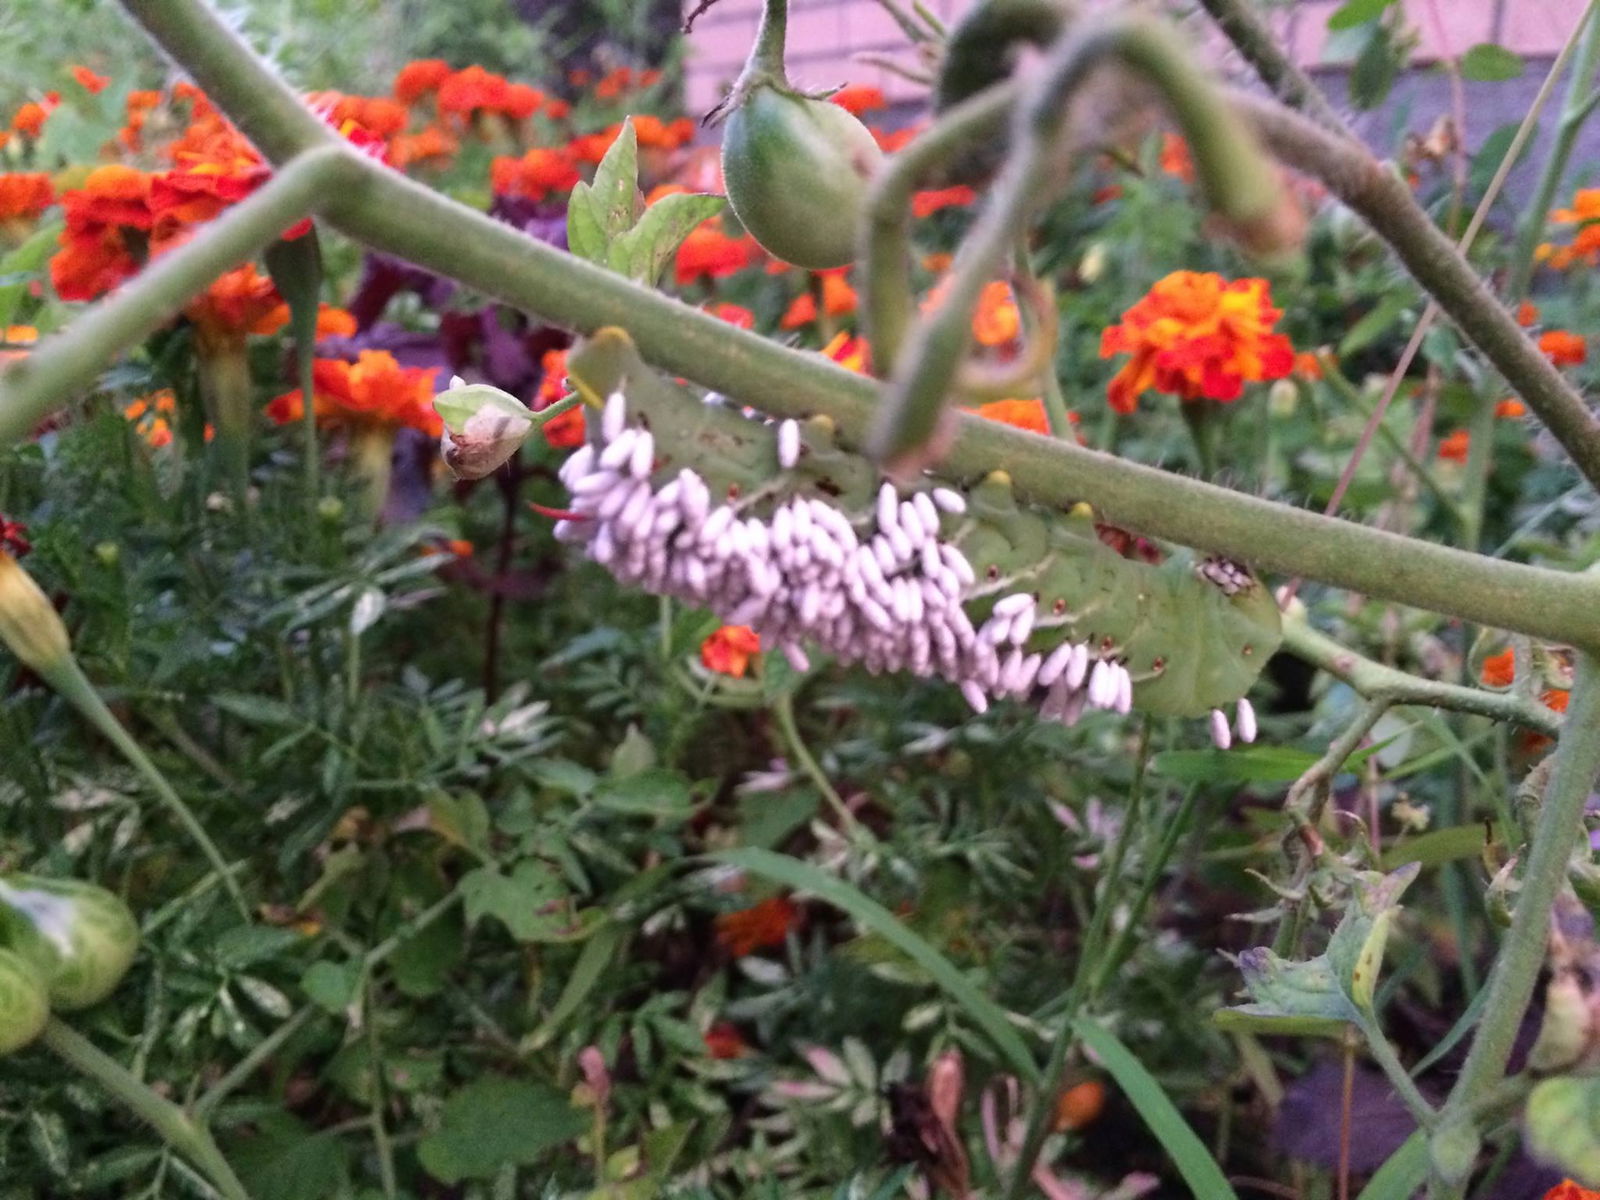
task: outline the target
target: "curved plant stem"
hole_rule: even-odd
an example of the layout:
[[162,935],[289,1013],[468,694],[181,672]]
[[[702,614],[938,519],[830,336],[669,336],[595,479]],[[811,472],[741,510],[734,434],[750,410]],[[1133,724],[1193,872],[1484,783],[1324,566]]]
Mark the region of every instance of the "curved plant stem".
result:
[[910,277],[911,253],[911,200],[916,189],[938,168],[972,143],[1000,132],[1021,93],[1021,85],[1008,79],[954,106],[898,153],[888,157],[872,186],[863,233],[861,294],[864,331],[871,349],[873,370],[880,376],[891,375],[915,311]]
[[1547,426],[1591,483],[1600,483],[1600,424],[1579,393],[1532,341],[1467,260],[1423,211],[1402,178],[1377,162],[1365,148],[1269,101],[1237,91],[1232,97],[1236,108],[1250,120],[1268,147],[1286,163],[1322,181],[1377,232],[1459,328]]
[[1562,110],[1549,153],[1545,161],[1523,220],[1519,225],[1503,293],[1508,304],[1514,305],[1525,299],[1533,275],[1536,250],[1580,130],[1593,109],[1591,91],[1600,63],[1600,20],[1595,19],[1600,0],[1591,0],[1580,16],[1569,41],[1577,40],[1578,46]]
[[1560,714],[1514,691],[1499,692],[1426,679],[1383,665],[1353,651],[1309,626],[1301,609],[1292,609],[1284,615],[1282,649],[1334,675],[1369,700],[1382,700],[1391,705],[1414,704],[1473,714],[1513,723],[1548,736],[1556,736],[1565,724]]
[[69,657],[59,665],[43,672],[47,681],[65,698],[104,736],[108,739],[139,772],[188,833],[228,891],[244,921],[251,921],[250,907],[237,880],[226,859],[192,811],[106,705],[93,685],[84,674],[74,658]]
[[772,709],[788,750],[837,815],[844,831],[859,829],[858,821],[809,750],[799,731],[794,712],[792,692],[784,692],[773,702]]
[[249,1200],[248,1194],[219,1150],[207,1127],[189,1116],[178,1106],[162,1098],[123,1067],[58,1018],[51,1017],[41,1038],[43,1044],[78,1072],[94,1080],[136,1116],[151,1126],[171,1148],[192,1162],[226,1200]]
[[[1536,819],[1533,837],[1510,926],[1502,941],[1488,986],[1488,995],[1474,1039],[1441,1116],[1440,1136],[1457,1138],[1473,1129],[1472,1106],[1500,1084],[1545,957],[1548,926],[1554,901],[1566,880],[1568,859],[1581,833],[1582,814],[1600,768],[1600,661],[1585,651],[1579,657],[1566,723],[1555,754],[1551,781]],[[1435,1190],[1442,1195],[1459,1195],[1465,1178],[1443,1173],[1436,1175]]]
[[1244,59],[1253,67],[1260,78],[1283,102],[1306,113],[1332,132],[1348,135],[1348,129],[1320,88],[1283,53],[1271,31],[1261,22],[1245,0],[1200,0],[1202,6]]

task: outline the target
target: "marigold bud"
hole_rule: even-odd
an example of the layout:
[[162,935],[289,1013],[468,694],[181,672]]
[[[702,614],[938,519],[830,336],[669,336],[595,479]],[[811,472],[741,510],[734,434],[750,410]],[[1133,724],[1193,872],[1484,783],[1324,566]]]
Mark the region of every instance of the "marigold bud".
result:
[[479,479],[491,474],[516,454],[533,427],[533,414],[514,396],[490,385],[467,385],[456,376],[451,388],[434,397],[434,406],[443,421],[442,452],[446,464],[457,477],[465,479]]
[[37,672],[44,673],[70,658],[70,643],[67,631],[53,605],[29,574],[8,554],[0,553],[0,640],[26,665]]

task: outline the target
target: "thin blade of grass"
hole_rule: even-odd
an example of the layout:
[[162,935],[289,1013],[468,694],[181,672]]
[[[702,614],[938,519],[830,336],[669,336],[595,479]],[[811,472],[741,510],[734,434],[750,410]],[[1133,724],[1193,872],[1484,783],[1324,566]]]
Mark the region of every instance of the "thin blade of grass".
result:
[[1039,1083],[1039,1069],[1028,1048],[1001,1007],[975,987],[959,969],[934,946],[905,926],[894,914],[851,885],[826,874],[811,864],[758,848],[743,848],[707,855],[710,860],[741,869],[795,889],[805,891],[845,911],[860,924],[885,939],[922,967],[988,1036],[1012,1071],[1031,1084]]
[[1356,1200],[1410,1200],[1426,1179],[1429,1161],[1425,1131],[1417,1130],[1381,1165]]
[[1162,1145],[1193,1194],[1201,1200],[1237,1200],[1236,1193],[1209,1151],[1155,1079],[1126,1046],[1110,1031],[1090,1018],[1080,1017],[1073,1023],[1079,1038],[1116,1082],[1152,1133]]

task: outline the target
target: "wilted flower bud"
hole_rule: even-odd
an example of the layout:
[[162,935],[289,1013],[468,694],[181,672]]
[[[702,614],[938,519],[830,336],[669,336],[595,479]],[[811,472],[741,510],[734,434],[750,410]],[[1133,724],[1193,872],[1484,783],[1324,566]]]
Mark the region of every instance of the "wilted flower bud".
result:
[[1091,245],[1081,259],[1078,268],[1078,274],[1083,282],[1091,284],[1097,281],[1103,273],[1106,265],[1107,253],[1104,245],[1098,242]]
[[533,427],[533,414],[510,393],[486,384],[466,385],[458,375],[452,381],[452,387],[434,397],[434,406],[446,426],[440,442],[445,463],[459,479],[479,479],[489,475],[514,456]]
[[54,607],[29,574],[7,553],[0,551],[0,639],[25,665],[42,674],[66,661],[70,656],[70,645],[67,631]]
[[1269,388],[1269,410],[1274,417],[1285,418],[1293,416],[1299,402],[1299,387],[1292,381],[1286,378],[1277,380]]

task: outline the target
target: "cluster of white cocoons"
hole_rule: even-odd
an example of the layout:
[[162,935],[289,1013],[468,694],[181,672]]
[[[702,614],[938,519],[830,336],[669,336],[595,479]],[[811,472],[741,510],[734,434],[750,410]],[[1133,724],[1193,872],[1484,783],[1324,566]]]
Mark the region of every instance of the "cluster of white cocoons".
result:
[[[1072,725],[1086,708],[1130,711],[1133,679],[1115,657],[1100,657],[1088,643],[1067,641],[1043,653],[1026,650],[1031,633],[1062,621],[1039,612],[1035,596],[978,578],[971,564],[945,533],[959,527],[967,502],[953,489],[934,487],[902,496],[886,481],[868,511],[847,514],[820,497],[798,494],[776,504],[765,518],[754,511],[762,497],[714,497],[704,479],[688,467],[658,481],[653,435],[628,422],[625,397],[616,392],[605,401],[597,438],[576,449],[559,471],[571,497],[571,516],[556,523],[557,539],[579,545],[621,583],[709,610],[730,624],[747,625],[801,671],[810,665],[802,643],[812,643],[846,664],[860,664],[872,673],[906,671],[955,683],[975,711],[984,712],[992,699],[1013,698],[1035,702],[1042,717]],[[799,425],[787,419],[777,425],[777,466],[791,470],[804,452]],[[977,597],[999,595],[984,623],[975,627],[963,606]],[[1254,716],[1242,700],[1236,732],[1246,742],[1254,737]],[[1213,713],[1212,734],[1222,746],[1230,740],[1226,717]]]

